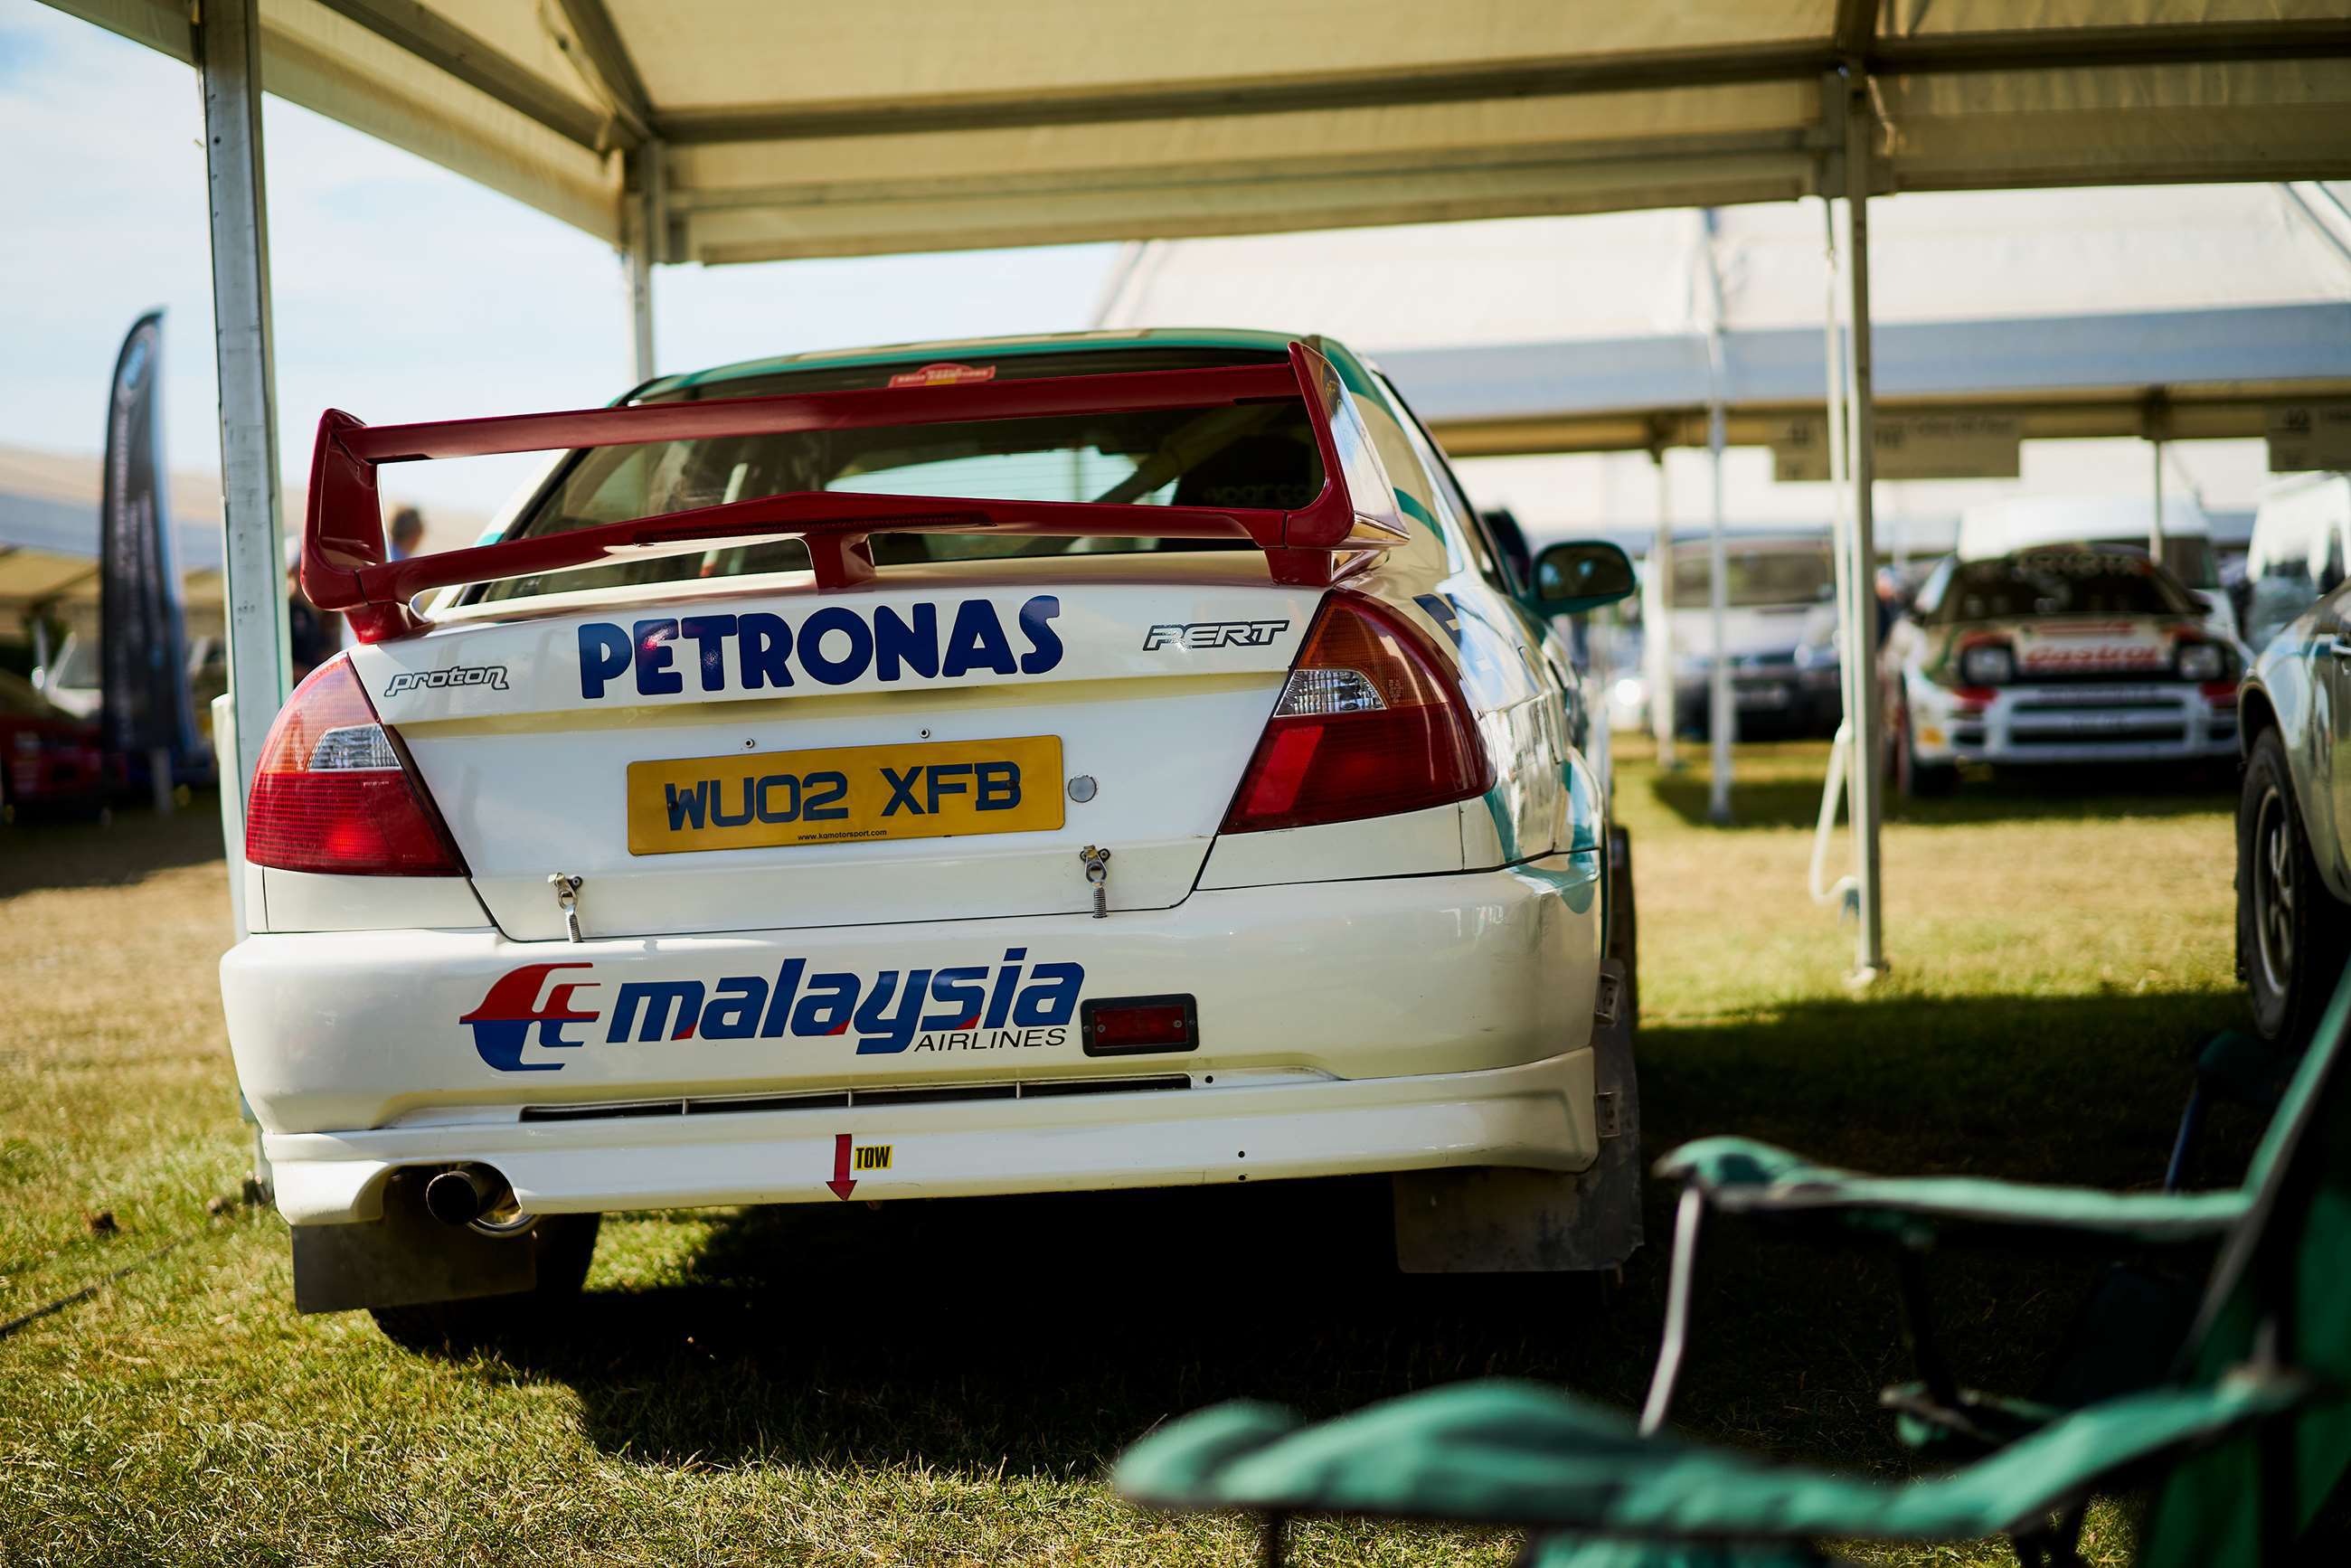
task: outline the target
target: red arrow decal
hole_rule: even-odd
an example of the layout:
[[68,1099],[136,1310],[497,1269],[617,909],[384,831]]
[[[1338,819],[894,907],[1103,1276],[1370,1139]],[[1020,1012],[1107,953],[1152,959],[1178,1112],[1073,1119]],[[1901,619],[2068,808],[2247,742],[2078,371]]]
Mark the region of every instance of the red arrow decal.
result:
[[852,1150],[852,1134],[841,1134],[835,1136],[833,1177],[826,1184],[836,1197],[845,1200],[849,1198],[856,1184],[850,1175]]

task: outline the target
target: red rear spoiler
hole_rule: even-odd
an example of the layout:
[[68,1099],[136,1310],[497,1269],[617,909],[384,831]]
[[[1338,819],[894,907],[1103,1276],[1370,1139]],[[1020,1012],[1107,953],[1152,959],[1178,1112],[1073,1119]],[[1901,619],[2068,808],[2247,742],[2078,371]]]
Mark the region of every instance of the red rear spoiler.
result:
[[[321,609],[346,612],[362,642],[405,636],[424,629],[410,601],[430,589],[595,564],[685,541],[797,537],[807,542],[820,588],[839,588],[872,578],[872,533],[988,531],[1027,535],[1247,538],[1264,550],[1276,580],[1313,586],[1332,582],[1348,553],[1384,548],[1405,537],[1393,520],[1359,516],[1347,488],[1348,458],[1367,482],[1378,465],[1329,361],[1305,343],[1292,342],[1288,363],[986,382],[641,405],[372,428],[338,410],[322,415],[314,456],[300,571],[304,592]],[[1320,451],[1325,484],[1311,504],[1296,510],[1029,502],[803,491],[389,561],[375,471],[380,464],[428,459],[747,435],[1080,413],[1214,407],[1297,399],[1304,402]],[[1350,452],[1343,456],[1333,419],[1348,422]],[[1377,511],[1394,516],[1385,494],[1373,499]]]

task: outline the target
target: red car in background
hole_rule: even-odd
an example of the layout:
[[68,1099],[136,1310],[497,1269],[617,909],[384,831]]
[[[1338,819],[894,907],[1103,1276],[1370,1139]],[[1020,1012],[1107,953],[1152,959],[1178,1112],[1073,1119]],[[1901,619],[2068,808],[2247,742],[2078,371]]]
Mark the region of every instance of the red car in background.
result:
[[26,807],[96,808],[104,802],[105,766],[97,727],[53,704],[20,675],[0,670],[0,822],[12,819]]

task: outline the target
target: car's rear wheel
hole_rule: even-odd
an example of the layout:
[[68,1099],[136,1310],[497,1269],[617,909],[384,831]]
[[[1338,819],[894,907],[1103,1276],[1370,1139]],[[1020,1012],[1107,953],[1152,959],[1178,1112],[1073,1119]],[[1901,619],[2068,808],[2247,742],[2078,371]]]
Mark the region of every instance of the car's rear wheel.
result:
[[501,1244],[534,1248],[537,1285],[526,1292],[369,1310],[385,1336],[408,1350],[429,1353],[463,1351],[530,1327],[548,1307],[577,1296],[584,1286],[601,1228],[601,1215],[541,1216],[527,1235]]
[[2246,768],[2238,811],[2238,939],[2258,1031],[2268,1040],[2306,1040],[2335,982],[2351,945],[2351,912],[2332,897],[2322,880],[2304,828],[2284,745],[2275,728],[2261,735]]

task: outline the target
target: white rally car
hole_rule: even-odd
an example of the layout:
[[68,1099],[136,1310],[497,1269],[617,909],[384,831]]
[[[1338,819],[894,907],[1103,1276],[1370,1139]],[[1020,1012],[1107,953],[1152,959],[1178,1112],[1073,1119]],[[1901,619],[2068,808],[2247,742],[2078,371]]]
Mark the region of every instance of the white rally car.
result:
[[1930,797],[1954,787],[1963,760],[2001,765],[2209,762],[2235,757],[2238,685],[2246,666],[2242,650],[2208,624],[2206,607],[2143,550],[2075,544],[2029,549],[1985,561],[1949,558],[1935,570],[1887,637],[1884,663],[1891,770],[1904,794]]
[[[1607,1268],[1638,1242],[1629,988],[1629,850],[1611,829],[1571,670],[1544,618],[1622,598],[1633,575],[1610,545],[1545,551],[1540,592],[1510,579],[1437,449],[1380,374],[1336,344],[1248,333],[1131,333],[809,356],[656,382],[611,409],[392,428],[323,418],[301,569],[308,595],[350,615],[360,645],[305,680],[274,725],[242,821],[242,940],[222,964],[235,1062],[294,1249],[299,1308],[370,1307],[401,1332],[451,1333],[492,1322],[523,1292],[578,1288],[601,1212],[692,1206],[909,1199],[1392,1173],[1400,1259],[1410,1269]],[[531,449],[562,454],[480,547],[388,562],[374,486],[381,463]]]

